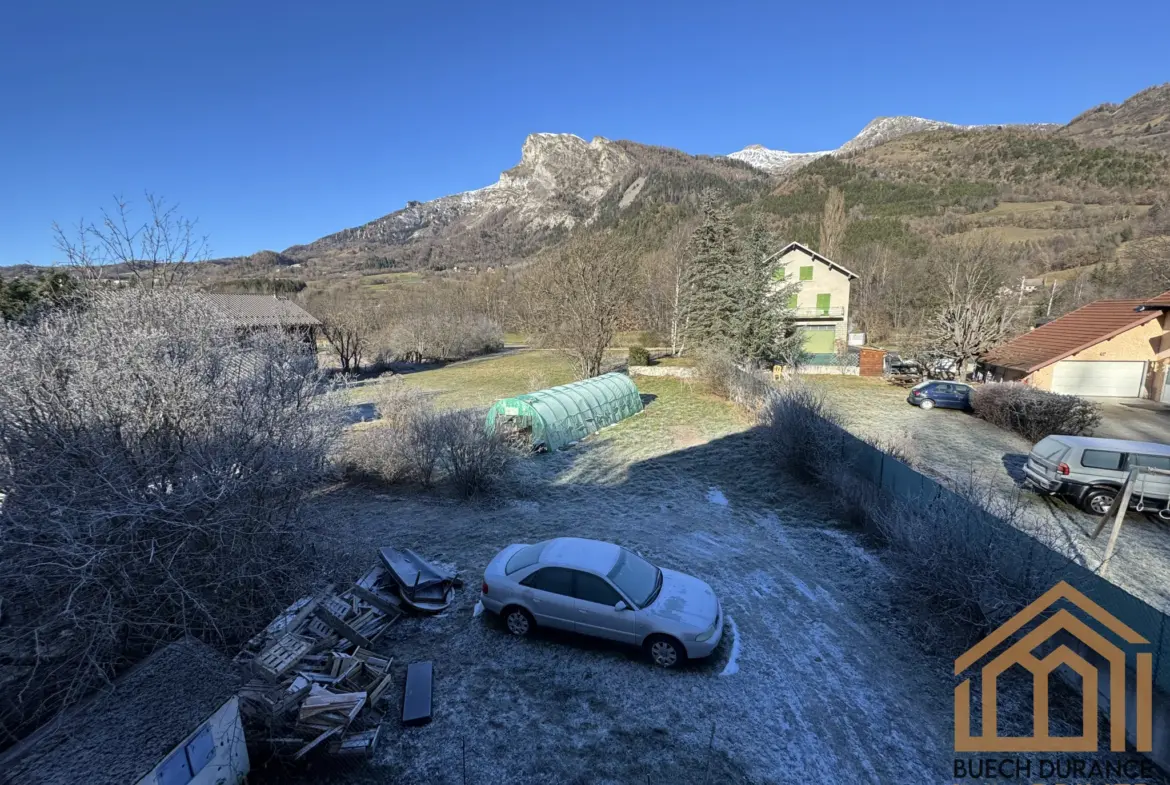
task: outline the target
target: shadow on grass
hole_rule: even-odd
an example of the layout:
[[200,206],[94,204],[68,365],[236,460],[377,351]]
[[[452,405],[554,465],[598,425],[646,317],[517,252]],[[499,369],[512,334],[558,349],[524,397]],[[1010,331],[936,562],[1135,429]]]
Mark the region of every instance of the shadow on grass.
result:
[[1013,453],[1009,453],[1003,455],[1001,460],[1006,472],[1016,485],[1022,487],[1026,478],[1024,468],[1027,463],[1028,455]]

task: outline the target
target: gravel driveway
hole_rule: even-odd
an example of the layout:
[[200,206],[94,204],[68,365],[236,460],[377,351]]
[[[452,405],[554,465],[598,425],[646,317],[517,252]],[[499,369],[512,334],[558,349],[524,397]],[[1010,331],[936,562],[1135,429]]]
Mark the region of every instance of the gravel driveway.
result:
[[[1016,510],[1018,525],[1090,569],[1098,570],[1102,563],[1108,530],[1095,540],[1089,539],[1098,519],[1055,497],[1044,496],[1023,488],[1023,467],[1032,444],[1022,438],[960,411],[936,409],[925,412],[906,403],[907,390],[878,379],[813,376],[812,383],[824,389],[849,428],[854,434],[899,448],[916,464],[916,468],[953,486],[971,484],[994,491],[1007,508]],[[1170,611],[1170,527],[1136,513],[1129,513],[1105,578],[1161,610]],[[1097,436],[1170,442],[1170,408],[1141,401],[1103,401],[1103,421]]]

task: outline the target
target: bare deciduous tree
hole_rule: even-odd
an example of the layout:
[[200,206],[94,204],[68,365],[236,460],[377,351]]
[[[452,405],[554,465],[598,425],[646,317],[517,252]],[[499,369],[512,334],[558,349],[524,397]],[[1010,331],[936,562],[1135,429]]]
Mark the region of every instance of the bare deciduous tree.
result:
[[1132,254],[1133,263],[1130,273],[1133,283],[1132,293],[1138,296],[1150,296],[1170,289],[1170,237],[1156,237],[1139,244]]
[[357,297],[349,298],[337,294],[309,302],[309,309],[322,323],[321,332],[338,360],[342,373],[359,372],[363,358],[367,355],[373,335],[382,326],[377,306]]
[[1016,312],[1015,302],[1007,283],[1014,274],[1012,253],[1008,247],[989,239],[984,239],[939,247],[931,266],[941,283],[940,301],[926,325],[926,335],[934,351],[942,357],[954,359],[961,374],[968,363],[1004,340],[1010,333]]
[[821,254],[831,259],[837,259],[842,249],[847,222],[844,195],[841,189],[834,187],[829,189],[825,202],[820,229],[820,237],[819,250]]
[[164,198],[148,192],[145,196],[148,215],[141,221],[135,218],[130,202],[121,197],[115,197],[113,210],[102,209],[100,223],[87,222],[83,218],[70,232],[55,222],[53,228],[56,246],[69,264],[77,269],[79,278],[84,282],[94,284],[128,273],[137,286],[152,289],[168,288],[182,281],[189,273],[191,264],[208,259],[209,249],[207,237],[196,234],[196,222],[182,217],[178,212],[178,205],[169,205]]
[[0,396],[0,586],[6,614],[0,632],[7,688],[0,706],[0,739],[7,739],[79,698],[154,647],[184,634],[235,645],[263,626],[303,588],[309,562],[297,523],[299,508],[322,471],[338,423],[329,396],[321,396],[313,360],[302,344],[276,332],[242,336],[202,300],[176,291],[93,292],[83,308],[56,311],[28,326],[0,326],[0,359],[7,372]]
[[544,261],[533,277],[531,293],[534,322],[533,329],[543,344],[562,349],[569,354],[580,378],[588,378],[600,374],[605,350],[610,345],[631,297],[636,274],[636,261],[630,252],[622,248],[606,235],[592,233],[573,239],[556,257]]
[[661,335],[668,335],[672,356],[678,356],[685,350],[689,317],[687,312],[686,287],[691,275],[690,267],[692,259],[688,244],[698,222],[682,222],[668,234],[662,248],[648,254],[643,260],[646,273],[647,293],[642,313],[638,314],[648,327]]

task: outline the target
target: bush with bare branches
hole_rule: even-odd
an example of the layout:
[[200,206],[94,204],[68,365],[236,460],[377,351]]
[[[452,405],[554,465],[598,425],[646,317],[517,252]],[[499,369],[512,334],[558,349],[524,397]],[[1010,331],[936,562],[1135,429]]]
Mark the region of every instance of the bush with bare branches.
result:
[[448,481],[463,495],[469,497],[494,491],[505,476],[516,454],[498,434],[489,434],[485,428],[485,413],[478,410],[462,409],[443,412],[438,419],[438,429],[442,446],[439,460]]
[[[1027,520],[1020,500],[1003,495],[982,478],[972,474],[955,488],[926,499],[898,498],[884,493],[867,508],[867,522],[891,548],[894,557],[904,565],[904,574],[917,594],[928,600],[937,613],[970,629],[982,631],[1001,625],[1058,580],[1061,561],[1045,553],[1046,547],[1060,543],[1056,532],[1035,529],[1047,525]],[[1019,529],[1026,529],[1038,542],[1034,542]]]
[[903,577],[940,614],[970,630],[982,630],[1001,623],[1052,585],[1062,560],[1050,558],[1045,546],[1060,546],[1058,532],[1044,530],[1048,524],[1027,517],[1020,497],[1002,493],[975,475],[947,490],[924,478],[925,490],[933,486],[935,492],[913,497],[894,493],[877,484],[856,460],[864,452],[884,461],[883,472],[904,472],[909,487],[924,487],[911,481],[914,473],[904,460],[875,445],[867,445],[844,430],[820,393],[795,380],[781,387],[762,412],[761,421],[769,456],[778,469],[822,487],[842,510],[842,516],[878,535],[891,549],[891,555],[904,564]]
[[129,281],[141,288],[155,289],[175,286],[187,278],[196,264],[209,258],[208,237],[196,234],[196,222],[185,218],[179,213],[177,204],[168,204],[165,198],[148,192],[145,196],[147,214],[145,218],[137,218],[130,201],[115,196],[113,210],[102,209],[100,223],[80,221],[68,230],[55,223],[53,229],[57,248],[84,284],[94,285],[113,280]]
[[845,435],[838,418],[823,394],[796,378],[777,388],[760,411],[760,423],[767,437],[769,456],[775,465],[794,475],[810,481],[832,481],[832,470],[838,461]]
[[471,409],[439,410],[422,394],[398,382],[383,384],[375,399],[383,422],[350,432],[335,461],[345,478],[391,484],[414,482],[426,487],[445,482],[467,497],[495,490],[507,474],[516,453],[501,438],[485,431],[485,412]]
[[0,395],[0,590],[5,616],[0,628],[0,741],[71,703],[156,646],[186,633],[228,645],[251,635],[294,596],[308,576],[305,548],[296,526],[301,503],[323,470],[338,421],[320,386],[312,358],[299,343],[278,334],[259,333],[242,337],[203,301],[177,292],[136,290],[129,293],[93,295],[82,308],[54,312],[32,325],[0,328],[0,358],[7,374]]
[[437,310],[410,314],[396,320],[389,329],[386,339],[389,353],[398,359],[416,362],[427,360],[452,361],[497,351],[503,348],[503,333],[498,324],[482,314],[466,312],[446,312]]
[[756,371],[744,368],[737,364],[728,352],[717,349],[704,349],[697,354],[696,365],[700,378],[706,383],[712,393],[751,410],[757,410],[766,405],[772,391],[772,385]]
[[1021,383],[993,383],[979,386],[973,395],[972,406],[975,415],[1004,429],[1013,431],[1034,443],[1052,434],[1090,435],[1101,422],[1101,412],[1099,404],[1074,395],[1060,394],[1042,390]]

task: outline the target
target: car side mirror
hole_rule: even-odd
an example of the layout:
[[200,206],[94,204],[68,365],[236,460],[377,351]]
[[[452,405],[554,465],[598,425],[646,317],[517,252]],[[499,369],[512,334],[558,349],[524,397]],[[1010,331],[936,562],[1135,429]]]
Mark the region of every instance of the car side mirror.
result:
[[618,612],[624,611],[629,609],[629,607],[624,600],[620,600],[614,605],[614,610]]

